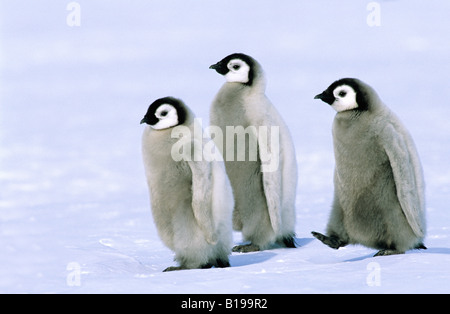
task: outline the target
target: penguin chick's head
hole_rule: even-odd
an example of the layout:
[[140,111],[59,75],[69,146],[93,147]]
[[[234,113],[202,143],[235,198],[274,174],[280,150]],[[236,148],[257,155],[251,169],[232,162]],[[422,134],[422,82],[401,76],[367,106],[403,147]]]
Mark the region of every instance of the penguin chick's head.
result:
[[314,99],[320,99],[333,107],[338,112],[353,110],[362,111],[368,110],[369,104],[367,85],[358,79],[350,78],[345,78],[334,82],[323,92],[315,96]]
[[227,81],[233,83],[233,82],[240,83],[251,86],[253,82],[255,70],[256,63],[254,59],[247,55],[240,53],[237,53],[229,55],[222,60],[215,64],[210,66],[210,69],[216,70],[219,74],[224,75]]
[[165,97],[157,100],[152,103],[143,119],[141,120],[141,124],[146,123],[152,128],[156,130],[160,130],[170,128],[184,123],[186,119],[187,112],[184,104],[181,100],[171,97]]

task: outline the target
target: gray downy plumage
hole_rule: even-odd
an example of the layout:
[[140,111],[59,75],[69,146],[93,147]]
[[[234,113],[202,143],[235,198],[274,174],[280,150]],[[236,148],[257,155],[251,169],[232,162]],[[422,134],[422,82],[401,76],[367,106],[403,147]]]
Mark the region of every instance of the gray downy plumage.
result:
[[313,231],[313,235],[324,243],[335,249],[350,244],[359,244],[380,250],[375,256],[383,255],[400,254],[411,249],[425,249],[423,242],[426,232],[425,201],[425,185],[420,160],[412,138],[407,130],[394,113],[385,106],[372,88],[358,79],[342,79],[335,82],[326,90],[315,97],[327,103],[337,111],[333,125],[333,137],[335,157],[334,190],[334,202],[325,235]]
[[[250,56],[238,53],[230,55],[210,67],[226,77],[227,81],[218,92],[211,106],[210,119],[210,125],[219,127],[223,134],[223,141],[217,143],[219,149],[224,155],[226,170],[232,186],[235,200],[235,206],[233,214],[233,226],[236,231],[241,231],[245,240],[251,244],[236,246],[232,251],[247,252],[268,249],[276,244],[288,247],[295,247],[294,239],[295,227],[295,202],[297,182],[297,166],[294,146],[288,128],[275,108],[265,94],[265,79],[263,71],[259,63]],[[270,152],[270,156],[278,161],[276,169],[272,171],[261,171],[268,161],[262,157],[262,149],[272,150],[271,145],[267,145],[250,132],[245,142],[245,160],[238,161],[238,140],[236,135],[227,135],[227,128],[240,127],[245,129],[254,127],[257,132],[266,127],[268,131],[268,138],[271,139],[273,127],[278,127],[279,135],[275,140],[279,145],[279,149]],[[257,144],[257,158],[251,159],[249,154],[252,135]],[[229,156],[234,156],[230,161]]]
[[[219,267],[229,267],[229,257],[231,253],[232,239],[232,228],[231,224],[233,205],[232,189],[226,174],[223,162],[219,161],[208,161],[194,158],[195,148],[202,150],[207,140],[202,135],[195,135],[194,128],[194,115],[181,100],[170,97],[166,97],[153,102],[141,123],[147,124],[142,137],[142,147],[144,166],[150,193],[152,214],[160,237],[165,245],[175,252],[175,259],[180,265],[168,268],[164,271],[185,269]],[[174,159],[172,150],[180,141],[176,128],[180,126],[186,127],[182,131],[188,131],[192,136],[183,138],[181,154],[186,154],[182,160]]]

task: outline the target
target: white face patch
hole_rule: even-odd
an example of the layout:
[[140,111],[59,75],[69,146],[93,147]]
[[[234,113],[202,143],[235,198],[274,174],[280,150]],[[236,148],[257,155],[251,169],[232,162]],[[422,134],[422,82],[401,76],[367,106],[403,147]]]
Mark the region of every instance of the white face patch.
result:
[[229,62],[227,66],[229,70],[229,71],[225,76],[227,82],[233,82],[244,83],[244,84],[249,82],[249,77],[250,67],[247,63],[240,59],[234,59],[230,61]]
[[356,101],[356,93],[353,88],[347,85],[342,85],[338,87],[333,91],[333,94],[336,100],[335,99],[334,103],[330,106],[338,112],[340,112],[354,109],[358,108],[358,105]]
[[158,107],[155,113],[155,116],[160,120],[155,124],[150,126],[154,129],[158,130],[165,129],[178,125],[178,116],[176,108],[169,104],[162,104],[162,105]]

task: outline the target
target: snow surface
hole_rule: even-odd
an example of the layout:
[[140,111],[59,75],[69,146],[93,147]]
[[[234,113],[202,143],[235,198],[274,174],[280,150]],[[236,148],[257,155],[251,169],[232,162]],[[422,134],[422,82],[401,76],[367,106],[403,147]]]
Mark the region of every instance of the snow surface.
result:
[[[255,1],[205,1],[123,1],[80,0],[81,26],[69,27],[66,22],[68,0],[14,1],[0,0],[0,293],[391,293],[450,293],[450,167],[449,163],[450,117],[450,40],[449,1],[379,1],[381,26],[370,27],[367,23],[369,1]],[[172,263],[173,253],[159,241],[152,219],[140,151],[140,140],[143,129],[139,122],[154,99],[170,95],[182,98],[207,125],[209,104],[225,80],[207,67],[233,52],[245,52],[257,58],[265,69],[268,80],[267,93],[289,125],[295,141],[299,167],[299,182],[297,204],[297,249],[279,249],[231,256],[231,268],[161,273]],[[372,85],[409,128],[416,142],[423,163],[427,186],[428,234],[425,242],[429,249],[425,251],[411,251],[404,255],[373,258],[374,250],[359,246],[332,250],[312,238],[310,231],[325,231],[333,192],[332,177],[334,162],[330,131],[334,110],[312,98],[340,77],[357,77]],[[239,243],[241,236],[235,232],[235,242]]]

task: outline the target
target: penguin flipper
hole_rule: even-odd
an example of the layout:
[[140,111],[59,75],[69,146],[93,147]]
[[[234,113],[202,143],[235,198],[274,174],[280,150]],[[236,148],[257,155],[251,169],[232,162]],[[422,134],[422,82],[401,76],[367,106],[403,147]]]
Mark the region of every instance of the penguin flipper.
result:
[[389,159],[394,178],[398,199],[404,214],[412,230],[417,237],[423,238],[425,233],[425,221],[424,186],[422,171],[418,155],[413,142],[406,130],[402,130],[392,124],[388,124],[384,129],[382,135],[383,139],[382,144]]
[[275,234],[279,233],[281,229],[282,189],[281,191],[282,183],[281,171],[277,168],[280,166],[280,137],[279,132],[272,134],[273,130],[269,127],[267,127],[267,133],[260,130],[258,137],[258,152],[261,163],[261,168],[264,191],[271,224]]
[[[194,216],[199,226],[205,235],[207,242],[214,245],[218,242],[214,224],[213,213],[211,209],[212,199],[212,184],[213,186],[212,177],[212,167],[210,162],[200,161],[195,161],[194,157],[193,160],[187,161],[192,173],[192,207]],[[200,145],[202,144],[194,139],[192,145]]]
[[270,219],[271,225],[275,233],[278,234],[281,228],[281,192],[279,189],[281,182],[280,174],[277,172],[267,172],[263,174],[263,182],[265,195]]

